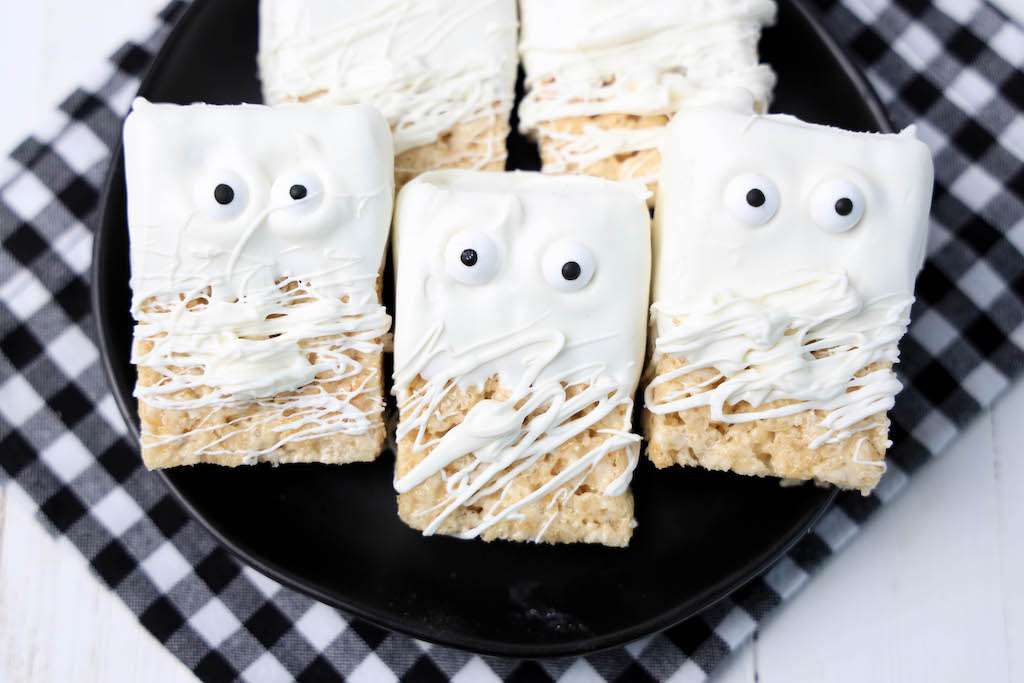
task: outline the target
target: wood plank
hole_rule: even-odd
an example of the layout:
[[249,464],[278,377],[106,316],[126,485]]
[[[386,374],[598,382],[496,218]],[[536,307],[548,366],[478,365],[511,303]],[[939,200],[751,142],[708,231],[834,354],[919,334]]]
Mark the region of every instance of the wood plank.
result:
[[758,680],[764,683],[813,680],[846,683],[923,680],[932,682],[973,680],[991,683],[1008,680],[1008,648],[1024,649],[1024,640],[1009,645],[1004,638],[1000,546],[991,418],[985,414],[962,436],[950,451],[925,467],[911,485],[885,510],[786,607],[762,629],[757,654]]
[[82,556],[66,539],[54,540],[32,516],[30,502],[12,489],[5,496],[3,536],[0,540],[0,680],[46,683],[125,681],[146,681],[150,683],[167,683],[195,680],[192,673],[143,628],[127,607],[90,573]]
[[79,0],[34,0],[27,2],[0,0],[0,64],[4,65],[4,106],[0,108],[0,154],[4,155],[28,133],[38,125],[71,90],[94,76],[103,66],[104,60],[126,40],[150,24],[154,15],[168,0],[104,0],[100,2],[83,2]]
[[1002,579],[1004,592],[1004,611],[1003,615],[1008,656],[1009,679],[1015,681],[1024,680],[1024,488],[1024,397],[1024,383],[1018,382],[993,411],[994,429],[995,473],[999,504],[999,540]]
[[27,125],[38,112],[37,104],[45,61],[41,37],[44,31],[44,2],[16,2],[12,0],[3,0],[0,4],[0,54],[2,58],[4,85],[4,105],[0,109],[0,152],[4,157],[27,131]]

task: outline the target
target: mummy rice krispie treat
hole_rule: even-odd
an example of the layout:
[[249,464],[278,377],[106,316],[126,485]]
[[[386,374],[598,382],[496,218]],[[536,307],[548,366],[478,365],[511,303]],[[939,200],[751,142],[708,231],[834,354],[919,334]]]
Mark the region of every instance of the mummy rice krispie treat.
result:
[[645,423],[650,458],[659,468],[676,463],[748,474],[820,481],[868,493],[884,473],[889,421],[886,415],[901,387],[891,368],[898,360],[897,344],[907,328],[915,278],[923,263],[932,183],[932,161],[927,147],[909,129],[898,135],[857,133],[805,123],[788,116],[758,116],[718,107],[681,111],[671,125],[665,142],[654,233],[653,319],[655,340],[645,396]]
[[366,105],[335,108],[189,105],[156,105],[137,99],[124,132],[135,332],[132,362],[139,368],[137,385],[143,458],[149,469],[204,462],[233,466],[260,461],[342,463],[375,459],[384,439],[381,373],[382,341],[391,323],[379,300],[379,279],[392,211],[393,152],[387,123]]
[[522,27],[519,47],[526,75],[527,94],[519,107],[520,131],[538,139],[545,173],[583,173],[617,180],[634,179],[655,186],[659,167],[658,146],[669,118],[686,103],[700,100],[722,88],[742,88],[754,95],[759,111],[765,111],[776,79],[770,67],[758,63],[758,44],[761,28],[774,22],[776,7],[772,0],[645,0],[633,3],[616,0],[521,0]]
[[424,174],[405,187],[398,199],[394,240],[397,283],[394,391],[400,410],[395,484],[401,519],[423,533],[540,542],[588,542],[626,546],[635,525],[629,484],[639,453],[639,437],[631,433],[633,400],[643,359],[650,268],[649,221],[643,188],[591,178],[553,178],[534,173],[486,173],[443,171]]
[[310,102],[334,104],[370,103],[383,113],[392,127],[397,157],[395,164],[398,188],[421,171],[440,168],[503,170],[517,67],[516,40],[516,0],[379,0],[371,3],[354,0],[261,0],[259,65],[265,101],[271,105],[289,102]]

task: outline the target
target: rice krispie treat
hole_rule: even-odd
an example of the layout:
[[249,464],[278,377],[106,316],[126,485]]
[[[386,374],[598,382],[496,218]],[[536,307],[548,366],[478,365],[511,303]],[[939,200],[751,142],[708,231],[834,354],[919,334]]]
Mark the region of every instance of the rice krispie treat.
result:
[[592,178],[553,178],[534,173],[485,173],[440,170],[419,176],[400,193],[396,211],[394,250],[397,281],[394,391],[400,408],[395,484],[400,517],[409,525],[428,534],[544,542],[588,542],[625,547],[635,525],[629,483],[638,458],[640,438],[631,433],[632,407],[644,353],[650,260],[649,225],[644,188]]
[[684,104],[711,98],[721,89],[743,88],[752,94],[760,111],[765,111],[776,79],[770,67],[758,63],[758,44],[761,28],[774,22],[776,7],[772,0],[642,0],[634,3],[611,0],[520,0],[522,28],[519,48],[526,74],[527,95],[519,106],[520,130],[539,142],[544,173],[581,173],[617,180],[633,179],[655,187],[660,163],[657,149],[668,121]]
[[423,171],[441,168],[461,168],[497,171],[503,170],[517,67],[516,39],[517,25],[516,0],[381,0],[371,3],[354,0],[261,0],[259,69],[266,103],[309,102],[335,104],[365,103],[377,107],[388,120],[394,134],[396,182],[398,187]]
[[386,121],[370,107],[175,106],[136,101],[124,132],[131,262],[132,311],[136,321],[132,362],[139,368],[137,385],[143,460],[150,469],[205,462],[232,466],[260,461],[341,463],[374,460],[383,444],[382,349],[391,322],[379,299],[380,275],[392,211],[394,154]]
[[923,263],[932,185],[932,164],[929,150],[909,129],[898,135],[858,133],[803,122],[788,116],[762,116],[741,109],[699,108],[678,113],[662,146],[663,166],[655,218],[652,322],[654,342],[645,395],[645,426],[650,459],[660,468],[675,463],[755,475],[824,482],[869,493],[884,473],[889,421],[886,415],[901,387],[891,367],[898,361],[898,343],[908,325],[915,278]]

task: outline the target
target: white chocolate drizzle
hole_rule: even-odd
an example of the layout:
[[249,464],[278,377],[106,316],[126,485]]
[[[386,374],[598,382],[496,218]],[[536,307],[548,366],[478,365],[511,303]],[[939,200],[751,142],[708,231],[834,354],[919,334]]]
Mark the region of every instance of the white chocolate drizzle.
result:
[[[666,354],[682,359],[685,365],[653,378],[644,392],[647,409],[659,415],[707,406],[713,421],[733,424],[786,416],[810,410],[828,412],[819,425],[823,432],[812,440],[810,448],[843,441],[855,433],[876,426],[868,417],[889,410],[902,386],[888,366],[861,373],[871,365],[898,363],[898,342],[907,329],[913,296],[893,295],[866,301],[855,291],[845,273],[805,272],[794,275],[790,282],[752,297],[723,291],[705,306],[685,309],[653,304],[652,315],[658,330],[654,361]],[[703,368],[716,373],[698,385],[672,392],[656,401],[655,388]],[[728,412],[743,401],[755,409],[743,412]],[[757,409],[764,405],[778,400],[793,401],[785,406]]]
[[[550,122],[571,117],[589,117],[603,114],[672,115],[685,105],[716,99],[716,93],[741,89],[749,92],[760,112],[766,110],[776,78],[769,66],[758,63],[757,46],[762,27],[773,23],[776,9],[773,0],[728,0],[683,2],[648,0],[640,3],[525,0],[521,3],[522,25],[520,49],[527,77],[527,94],[519,108],[521,133],[550,138],[560,142],[555,159],[545,165],[546,172],[561,173],[621,154],[657,148],[663,136],[663,127],[602,129],[586,125],[579,134],[557,130]],[[624,177],[647,182],[655,180],[631,174]]]
[[[465,455],[474,456],[454,474],[444,475],[447,495],[423,533],[431,536],[458,507],[475,505],[482,498],[502,490],[502,494],[485,512],[478,526],[457,534],[462,538],[474,538],[499,522],[515,518],[521,509],[553,493],[549,509],[574,493],[603,458],[621,449],[629,455],[628,467],[601,492],[609,497],[625,494],[638,459],[640,437],[631,433],[632,389],[608,373],[603,363],[598,362],[556,374],[544,373],[567,346],[566,336],[556,330],[541,328],[528,329],[457,352],[445,347],[443,325],[429,332],[422,346],[404,367],[396,369],[394,393],[398,396],[401,419],[397,431],[398,441],[413,433],[416,452],[431,451],[405,475],[395,480],[395,488],[400,494],[411,490]],[[427,426],[445,396],[454,388],[465,386],[467,376],[498,360],[528,352],[522,374],[506,400],[483,399],[474,405],[459,424],[434,441],[426,440]],[[607,438],[532,493],[510,504],[503,499],[509,483],[538,462],[545,455],[598,423],[621,407],[625,411],[620,428],[596,430]],[[430,379],[415,391],[410,388],[415,377],[429,374]],[[428,367],[443,356],[450,361],[428,374]],[[540,542],[556,511],[535,537]],[[566,387],[583,386],[579,393],[568,397]]]
[[[390,317],[376,299],[376,274],[353,278],[342,273],[356,265],[357,260],[335,255],[336,273],[329,270],[282,277],[280,263],[249,261],[243,269],[234,263],[243,245],[241,241],[230,251],[219,255],[230,263],[228,272],[193,274],[185,280],[198,279],[207,283],[189,292],[145,288],[146,273],[133,276],[136,347],[131,362],[159,373],[162,379],[150,386],[137,385],[134,396],[154,408],[167,410],[224,409],[251,406],[259,409],[256,416],[237,421],[235,429],[195,451],[194,455],[242,455],[254,460],[278,450],[282,445],[336,434],[361,435],[382,423],[383,403],[378,394],[367,409],[360,409],[353,401],[366,395],[367,385],[377,375],[374,369],[353,389],[333,385],[360,376],[366,368],[351,353],[372,354],[382,352],[382,340],[390,328]],[[237,453],[219,446],[240,433],[264,429],[267,424],[281,437],[266,450]],[[144,424],[142,437],[147,446],[163,446],[215,427],[200,426],[186,434],[161,437],[148,433]],[[272,285],[251,285],[277,273]],[[149,351],[141,352],[140,342],[153,344]]]
[[[371,3],[336,0],[264,0],[261,4],[261,32],[259,62],[265,100],[271,104],[300,101],[334,104],[370,103],[384,115],[393,130],[396,154],[435,142],[455,125],[483,119],[507,119],[512,105],[517,64],[515,45],[517,25],[515,0],[387,0]],[[475,169],[505,157],[504,145],[485,147],[471,163]]]

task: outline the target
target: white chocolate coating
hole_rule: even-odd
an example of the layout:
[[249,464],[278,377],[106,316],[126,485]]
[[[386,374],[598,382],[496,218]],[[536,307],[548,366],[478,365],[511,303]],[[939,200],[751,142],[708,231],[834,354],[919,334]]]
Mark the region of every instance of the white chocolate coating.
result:
[[[898,362],[897,344],[907,328],[915,278],[924,260],[933,172],[930,152],[909,129],[898,135],[856,133],[805,123],[788,116],[756,116],[722,108],[695,108],[679,112],[661,149],[662,169],[654,231],[653,322],[656,328],[655,356],[672,353],[687,363],[680,370],[656,378],[646,391],[647,409],[661,414],[709,405],[713,419],[724,422],[746,421],[816,409],[826,410],[825,433],[812,446],[838,441],[872,425],[866,417],[890,408],[901,386],[889,368],[853,378],[870,364]],[[683,393],[655,405],[652,388],[703,367],[716,369],[722,382],[709,392]],[[798,401],[787,407],[726,415],[723,408],[745,401],[756,407],[781,398]],[[752,207],[745,198],[751,189],[760,192]]]
[[[388,124],[370,106],[329,108],[152,104],[139,98],[126,122],[124,135],[135,337],[155,344],[149,353],[136,353],[133,362],[163,374],[162,383],[136,389],[137,398],[157,408],[182,409],[258,403],[270,409],[301,415],[309,423],[291,441],[334,433],[361,434],[380,421],[380,408],[368,413],[352,406],[350,397],[324,391],[271,400],[275,396],[309,384],[355,376],[363,369],[343,353],[347,350],[378,352],[391,321],[378,300],[376,285],[387,241],[393,197],[393,155]],[[215,187],[229,184],[234,199],[224,206],[215,199]],[[182,389],[212,389],[188,401],[175,394]],[[344,344],[323,345],[323,336],[347,334]],[[306,196],[296,200],[288,192],[296,184],[305,188]],[[185,305],[198,297],[206,301],[201,307]],[[172,372],[170,368],[192,368],[192,373]]]
[[[369,4],[355,0],[261,0],[259,65],[266,103],[275,104],[312,98],[328,104],[368,103],[380,110],[392,127],[397,154],[433,142],[457,123],[488,117],[507,118],[511,108],[517,67],[516,50],[516,0],[380,0]],[[481,167],[491,159],[480,159]]]
[[[445,434],[422,462],[394,484],[399,492],[408,491],[463,455],[473,453],[472,463],[447,481],[450,497],[424,533],[432,533],[451,511],[503,486],[520,469],[624,405],[627,419],[610,439],[525,500],[491,511],[482,526],[464,535],[473,537],[536,499],[560,489],[574,489],[601,458],[614,451],[628,449],[633,463],[605,494],[618,495],[626,491],[638,453],[638,437],[630,433],[631,408],[643,360],[650,263],[649,220],[643,188],[586,177],[548,177],[535,173],[489,173],[441,171],[424,174],[403,188],[397,203],[394,244],[397,279],[394,389],[401,411],[398,439],[414,433],[419,450],[435,444],[423,442],[424,427],[449,385],[479,387],[492,376],[513,393],[507,401],[483,400],[473,407],[462,423]],[[576,278],[557,281],[563,270],[553,265],[559,259],[572,259],[565,272]],[[589,384],[583,393],[567,399],[565,385]],[[459,267],[469,270],[486,265],[482,277],[459,277]],[[477,263],[467,267],[458,257],[472,247]],[[569,419],[590,403],[596,405],[584,419]],[[530,412],[547,405],[545,414],[524,424]],[[410,387],[417,374],[428,382],[415,392]]]
[[[521,132],[534,135],[548,121],[570,117],[606,114],[671,115],[688,103],[705,101],[720,90],[743,89],[752,95],[760,111],[765,111],[776,79],[770,67],[758,63],[757,45],[762,27],[773,23],[777,6],[770,0],[644,0],[638,3],[609,0],[521,0],[522,25],[520,47],[528,92],[519,109]],[[544,129],[544,133],[566,141],[560,167],[576,164],[582,167],[617,154],[657,148],[662,136],[662,128],[602,130],[592,126],[583,137]],[[561,167],[546,169],[560,173]]]

